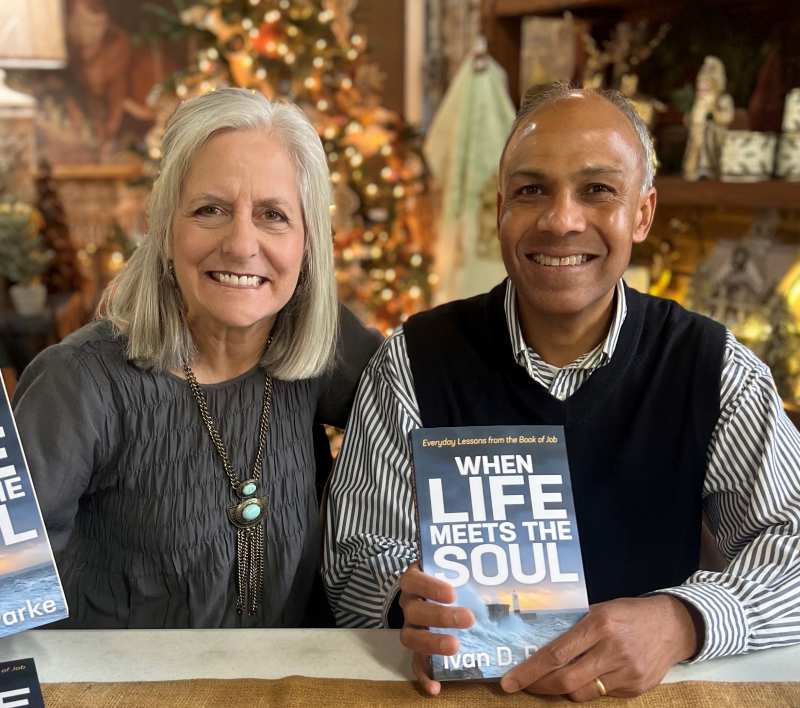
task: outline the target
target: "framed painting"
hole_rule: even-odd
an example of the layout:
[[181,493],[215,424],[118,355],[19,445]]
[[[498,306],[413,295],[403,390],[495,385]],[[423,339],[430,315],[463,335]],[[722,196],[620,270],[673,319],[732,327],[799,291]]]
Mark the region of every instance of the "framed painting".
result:
[[157,16],[153,9],[178,13],[182,0],[157,0],[141,3],[124,0],[66,0],[64,8],[64,32],[67,50],[67,64],[63,70],[22,70],[10,72],[8,84],[37,98],[36,117],[38,152],[54,165],[80,165],[115,162],[136,161],[145,136],[157,117],[150,98],[153,89],[186,62],[186,48],[183,43],[170,41],[157,31]]

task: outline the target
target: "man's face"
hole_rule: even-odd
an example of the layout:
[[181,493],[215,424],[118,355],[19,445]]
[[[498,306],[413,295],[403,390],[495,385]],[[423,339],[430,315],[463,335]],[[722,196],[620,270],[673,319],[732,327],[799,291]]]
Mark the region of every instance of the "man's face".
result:
[[641,147],[635,132],[625,115],[602,97],[575,95],[536,110],[511,138],[501,167],[498,198],[498,231],[506,270],[519,291],[520,315],[563,316],[600,315],[612,302],[614,287],[629,263],[632,244],[646,239],[655,207],[655,189],[642,193]]

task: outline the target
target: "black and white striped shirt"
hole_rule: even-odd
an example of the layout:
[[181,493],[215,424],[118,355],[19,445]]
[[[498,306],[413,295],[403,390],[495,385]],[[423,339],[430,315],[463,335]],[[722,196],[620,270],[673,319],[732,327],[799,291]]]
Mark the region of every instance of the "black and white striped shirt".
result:
[[[727,332],[721,381],[720,415],[709,446],[703,501],[719,548],[728,563],[723,572],[697,571],[679,587],[663,589],[697,607],[705,622],[705,642],[695,661],[800,642],[800,435],[786,415],[768,367]],[[412,470],[408,433],[422,425],[403,333],[400,329],[385,342],[365,369],[329,490],[323,573],[339,626],[385,627],[387,611],[397,591],[398,577],[418,556],[411,478]],[[507,325],[518,363],[554,396],[565,401],[597,370],[611,360],[626,314],[624,288],[618,283],[615,311],[606,340],[562,369],[547,364],[525,344],[516,310],[516,291],[509,280],[504,301]]]

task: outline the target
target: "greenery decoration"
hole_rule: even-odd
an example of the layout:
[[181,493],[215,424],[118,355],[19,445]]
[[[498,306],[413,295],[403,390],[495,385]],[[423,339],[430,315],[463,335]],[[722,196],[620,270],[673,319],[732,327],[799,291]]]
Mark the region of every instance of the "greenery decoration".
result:
[[35,281],[47,268],[53,257],[53,253],[45,248],[40,235],[42,221],[36,210],[26,203],[7,199],[0,202],[0,276],[13,283],[25,284]]

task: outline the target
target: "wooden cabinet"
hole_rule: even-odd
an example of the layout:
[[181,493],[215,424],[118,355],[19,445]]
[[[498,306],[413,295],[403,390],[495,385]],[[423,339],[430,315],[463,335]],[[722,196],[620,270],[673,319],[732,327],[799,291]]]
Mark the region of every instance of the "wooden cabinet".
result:
[[[577,20],[591,24],[593,34],[602,40],[620,20],[648,20],[655,23],[670,22],[690,11],[699,30],[718,37],[726,37],[729,29],[755,37],[770,45],[780,44],[785,55],[783,65],[786,75],[792,77],[791,86],[800,86],[800,44],[796,40],[796,34],[800,27],[800,3],[793,0],[481,0],[482,31],[486,36],[490,53],[507,70],[512,98],[519,103],[519,74],[520,40],[522,19],[528,15],[558,16],[569,10]],[[765,58],[756,54],[742,57],[742,65],[751,69]],[[705,24],[704,15],[724,19]]]

